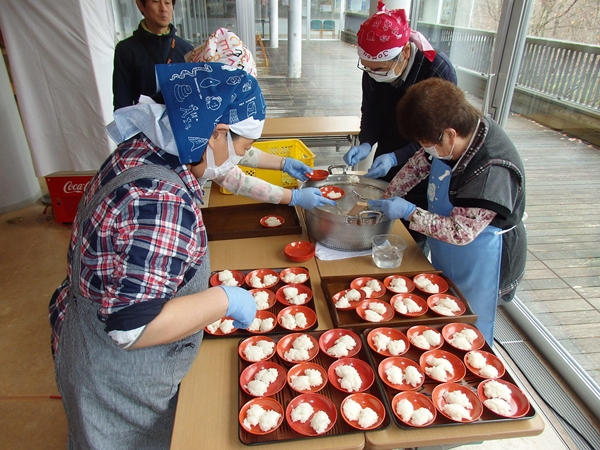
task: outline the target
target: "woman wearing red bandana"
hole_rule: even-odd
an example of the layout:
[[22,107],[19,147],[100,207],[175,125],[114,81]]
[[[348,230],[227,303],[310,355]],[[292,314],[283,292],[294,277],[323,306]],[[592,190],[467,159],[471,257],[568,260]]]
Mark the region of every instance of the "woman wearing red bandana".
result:
[[[410,29],[404,9],[387,10],[383,2],[379,1],[378,6],[379,11],[364,22],[357,33],[358,68],[364,71],[362,82],[361,130],[359,134],[360,145],[352,147],[344,156],[345,164],[354,165],[368,157],[375,143],[377,147],[373,164],[365,176],[390,181],[411,156],[421,147],[417,143],[409,141],[400,136],[397,127],[396,106],[409,87],[423,80],[436,77],[445,79],[455,84],[457,83],[456,72],[446,55],[435,51],[421,34]],[[425,181],[412,190],[407,199],[421,208],[427,208],[426,190],[427,186]],[[422,249],[426,243],[426,238],[422,234],[412,231],[410,232]]]

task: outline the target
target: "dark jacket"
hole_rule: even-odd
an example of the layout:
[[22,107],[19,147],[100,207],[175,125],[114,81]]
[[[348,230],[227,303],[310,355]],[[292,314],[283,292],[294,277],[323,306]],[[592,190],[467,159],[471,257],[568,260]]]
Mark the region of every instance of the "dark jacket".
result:
[[[373,80],[367,73],[363,74],[362,84],[361,129],[358,140],[362,143],[367,142],[373,145],[378,142],[375,157],[385,153],[394,152],[398,162],[398,166],[392,168],[386,176],[381,179],[389,182],[406,162],[421,147],[415,142],[408,141],[401,136],[398,131],[396,115],[396,105],[403,96],[408,88],[420,81],[434,77],[442,78],[457,84],[457,79],[455,69],[445,54],[438,52],[431,63],[421,51],[417,49],[413,64],[405,81],[399,79],[393,83],[384,83]],[[426,191],[427,185],[426,180],[409,192],[406,199],[416,204],[423,209],[427,209]]]
[[[167,63],[169,55],[172,63],[178,63],[185,62],[184,55],[193,49],[192,45],[176,35],[176,28],[172,25],[169,33],[164,35],[156,35],[144,29],[141,24],[132,36],[118,43],[115,49],[113,80],[113,102],[114,110],[138,103],[140,95],[153,96],[157,91],[154,65]],[[171,51],[173,41],[175,46]]]

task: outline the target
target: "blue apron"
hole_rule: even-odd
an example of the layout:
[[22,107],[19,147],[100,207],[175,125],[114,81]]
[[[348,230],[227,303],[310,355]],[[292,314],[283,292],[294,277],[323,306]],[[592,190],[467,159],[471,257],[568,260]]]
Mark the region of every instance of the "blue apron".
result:
[[[489,345],[493,346],[494,325],[499,288],[502,245],[502,230],[494,226],[488,225],[477,238],[467,245],[462,246],[446,243],[428,236],[428,243],[430,247],[433,266],[453,281],[468,301],[471,308],[477,316],[476,326],[481,331]],[[454,206],[449,201],[449,187],[451,176],[451,168],[443,162],[434,157],[429,178],[428,195],[429,211],[442,216],[449,216]]]

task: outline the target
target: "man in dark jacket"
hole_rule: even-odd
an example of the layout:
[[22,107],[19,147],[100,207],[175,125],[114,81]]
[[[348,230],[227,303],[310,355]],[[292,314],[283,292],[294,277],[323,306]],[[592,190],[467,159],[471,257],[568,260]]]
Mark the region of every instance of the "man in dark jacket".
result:
[[184,55],[193,49],[192,45],[176,35],[176,28],[171,24],[175,0],[136,0],[136,4],[144,17],[132,36],[118,43],[115,49],[113,81],[113,102],[114,110],[138,103],[140,95],[153,96],[157,93],[155,70],[156,64],[185,62]]
[[[355,165],[369,156],[373,146],[377,144],[374,161],[365,176],[390,181],[408,160],[420,147],[418,143],[407,140],[398,133],[397,123],[396,106],[410,86],[429,78],[442,78],[457,84],[456,72],[446,55],[435,51],[421,34],[410,29],[404,9],[388,10],[380,0],[379,11],[364,22],[357,33],[358,68],[364,71],[362,81],[361,130],[358,137],[361,144],[353,147],[343,156],[346,164]],[[407,199],[421,208],[427,208],[426,190],[428,184],[424,181],[409,193]],[[425,250],[426,237],[410,229],[411,234],[419,246]]]

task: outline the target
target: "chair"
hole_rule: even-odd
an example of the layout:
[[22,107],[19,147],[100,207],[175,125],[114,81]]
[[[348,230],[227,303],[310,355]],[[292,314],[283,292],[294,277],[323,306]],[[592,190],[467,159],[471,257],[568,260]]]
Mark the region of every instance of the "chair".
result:
[[323,31],[331,31],[332,33],[332,38],[335,37],[336,33],[336,25],[334,20],[324,20],[323,23]]
[[320,35],[320,37],[322,37],[323,29],[323,23],[321,20],[317,20],[315,19],[310,21],[310,31],[318,31]]

